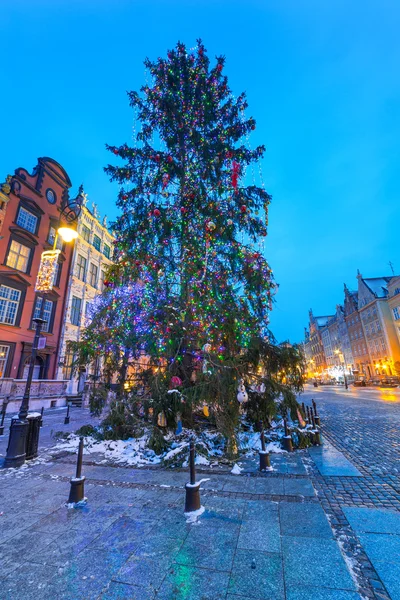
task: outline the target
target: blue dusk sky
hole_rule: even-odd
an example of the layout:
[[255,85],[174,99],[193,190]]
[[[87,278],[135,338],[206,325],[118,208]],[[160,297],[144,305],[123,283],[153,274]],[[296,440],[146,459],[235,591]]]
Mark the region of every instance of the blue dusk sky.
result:
[[400,3],[396,0],[126,0],[0,0],[1,143],[0,148],[0,182],[20,165],[31,170],[39,156],[50,156],[63,165],[72,179],[74,193],[82,181],[91,201],[97,202],[100,212],[114,219],[116,187],[110,184],[102,168],[113,159],[103,145],[132,142],[133,115],[125,91],[139,88],[145,81],[143,58],[157,59],[180,40],[192,48],[201,36],[211,56],[226,54],[226,72],[234,94],[246,90],[250,107],[246,114],[258,120],[251,145],[265,144],[267,149],[262,166],[267,189],[272,195],[266,253],[280,286],[271,318],[271,329],[279,340],[301,341],[310,306],[316,314],[332,314],[343,298],[343,283],[355,288],[357,268],[366,278],[391,274],[389,260],[400,273],[400,199],[399,195],[400,85]]

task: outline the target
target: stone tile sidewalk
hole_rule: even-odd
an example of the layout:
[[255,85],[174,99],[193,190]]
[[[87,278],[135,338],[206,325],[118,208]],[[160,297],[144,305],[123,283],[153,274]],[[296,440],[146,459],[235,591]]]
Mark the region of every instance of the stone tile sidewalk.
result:
[[[184,485],[188,477],[187,472],[168,470],[138,470],[105,466],[85,465],[87,505],[78,509],[67,509],[64,504],[69,492],[69,478],[73,473],[73,458],[65,457],[45,463],[33,464],[22,472],[2,471],[0,498],[0,599],[95,599],[108,600],[117,598],[187,600],[292,600],[330,598],[337,600],[356,600],[359,595],[328,521],[317,499],[299,456],[274,456],[275,473],[258,476],[252,475],[208,474],[202,485],[202,501],[205,511],[195,523],[187,523],[183,513]],[[288,474],[288,470],[302,472]]]

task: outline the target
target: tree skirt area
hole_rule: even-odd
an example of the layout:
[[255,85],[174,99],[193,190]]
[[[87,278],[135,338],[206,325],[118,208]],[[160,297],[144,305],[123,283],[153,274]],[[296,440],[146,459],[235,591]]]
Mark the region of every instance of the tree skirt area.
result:
[[[101,440],[89,435],[84,437],[84,452],[86,456],[93,455],[97,462],[110,462],[128,466],[143,467],[153,466],[174,467],[188,467],[189,444],[192,439],[195,443],[196,454],[195,463],[201,467],[216,467],[224,465],[232,469],[233,461],[228,460],[226,453],[226,439],[216,430],[206,428],[200,431],[195,431],[191,429],[183,429],[180,434],[164,433],[167,449],[158,454],[148,446],[153,430],[149,427],[141,437],[124,440]],[[235,462],[244,458],[256,457],[261,449],[260,433],[255,431],[251,426],[247,426],[247,431],[239,431],[237,436],[239,456],[235,457]],[[280,442],[284,436],[283,422],[272,423],[271,428],[265,432],[266,450],[271,453],[285,453]],[[73,453],[77,452],[80,437],[76,434],[70,434],[66,439],[58,442],[52,451],[65,451]]]

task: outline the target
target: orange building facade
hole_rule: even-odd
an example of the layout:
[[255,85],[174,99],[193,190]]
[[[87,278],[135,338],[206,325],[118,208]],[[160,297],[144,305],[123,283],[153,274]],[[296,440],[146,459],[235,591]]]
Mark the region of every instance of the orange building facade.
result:
[[[25,379],[27,374],[31,354],[35,325],[32,319],[39,316],[43,297],[35,292],[35,284],[42,252],[52,248],[59,222],[62,203],[68,201],[71,182],[64,168],[51,158],[38,158],[38,163],[31,174],[23,168],[16,169],[15,174],[7,179],[7,186],[3,190],[3,195],[7,196],[6,209],[2,215],[0,247],[0,378]],[[55,379],[56,374],[59,339],[65,308],[65,303],[73,245],[69,244],[57,244],[60,252],[53,291],[46,295],[43,316],[46,322],[43,327],[41,345],[35,365],[33,378],[41,380]]]

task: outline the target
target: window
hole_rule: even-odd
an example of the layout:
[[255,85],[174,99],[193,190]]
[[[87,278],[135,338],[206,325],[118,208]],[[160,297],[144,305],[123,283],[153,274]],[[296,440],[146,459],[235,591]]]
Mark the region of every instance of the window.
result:
[[47,201],[51,204],[55,204],[56,202],[56,195],[55,193],[51,188],[47,189],[46,194]]
[[0,285],[0,323],[11,325],[15,324],[21,293],[20,291],[13,288],[7,287],[9,286]]
[[394,292],[393,296],[394,295],[400,294],[400,288],[396,288],[394,291]]
[[95,234],[94,233],[93,240],[93,245],[96,250],[100,251],[101,245],[101,241],[100,237]]
[[38,220],[36,216],[24,208],[20,206],[17,218],[17,224],[28,231],[35,234],[37,229],[37,224]]
[[54,226],[50,226],[47,240],[49,244],[53,245],[54,243],[55,238],[56,234],[56,229]]
[[83,225],[82,228],[81,234],[83,239],[88,242],[90,241],[90,230],[87,226]]
[[104,288],[105,271],[101,270],[100,281],[100,288],[102,292],[104,289]]
[[89,316],[90,309],[91,305],[91,302],[89,301],[87,301],[85,305],[85,318],[88,318]]
[[73,368],[73,364],[75,359],[74,355],[71,351],[67,351],[67,352],[64,358],[63,373],[63,379],[68,380],[72,379]]
[[395,321],[400,319],[400,306],[393,308],[393,313]]
[[103,251],[105,257],[109,259],[110,259],[111,247],[106,244],[104,244]]
[[[41,316],[41,311],[43,299],[42,297],[37,297],[35,305],[35,311],[34,309],[33,319],[39,318],[43,318],[45,322],[43,323],[42,327],[42,331],[47,332],[51,331],[51,325],[52,325],[51,321],[53,308],[53,301],[45,300],[43,313]],[[35,325],[35,323],[32,323],[32,329]]]
[[12,240],[9,249],[6,264],[11,267],[25,273],[28,271],[29,261],[31,249],[16,241],[17,240]]
[[61,263],[57,262],[56,265],[54,276],[53,283],[54,286],[59,287],[61,275],[61,271],[62,267]]
[[98,267],[94,264],[90,262],[89,273],[89,283],[91,286],[96,288],[97,286],[98,271]]
[[0,378],[3,378],[5,373],[10,347],[6,345],[0,345]]
[[80,323],[81,311],[82,300],[79,298],[74,296],[72,297],[71,314],[71,323],[74,325],[79,325]]
[[87,262],[86,258],[79,254],[77,258],[76,275],[80,280],[85,281],[86,268]]
[[378,331],[382,330],[381,329],[380,321],[376,321],[376,330]]
[[384,352],[386,351],[386,347],[384,339],[382,337],[381,341],[381,345],[383,353]]

